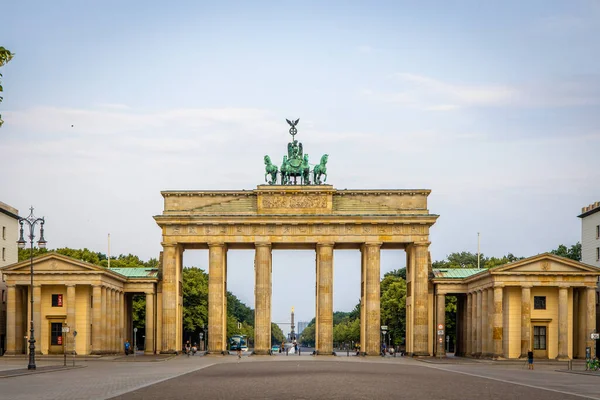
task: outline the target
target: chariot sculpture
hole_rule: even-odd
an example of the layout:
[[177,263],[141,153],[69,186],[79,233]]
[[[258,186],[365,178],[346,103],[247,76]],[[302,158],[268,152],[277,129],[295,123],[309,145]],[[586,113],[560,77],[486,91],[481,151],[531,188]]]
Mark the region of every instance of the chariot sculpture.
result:
[[[309,155],[304,152],[302,143],[297,141],[295,138],[297,131],[296,125],[299,123],[299,119],[293,120],[285,119],[290,126],[289,132],[292,137],[292,141],[287,144],[287,155],[283,156],[281,167],[279,168],[271,162],[271,158],[267,155],[264,156],[265,170],[265,182],[271,185],[277,184],[277,176],[279,172],[280,185],[299,185],[321,184],[325,182],[327,178],[327,171],[326,166],[328,159],[327,153],[321,157],[320,163],[311,170],[311,165],[309,162]],[[323,181],[320,180],[324,176]]]

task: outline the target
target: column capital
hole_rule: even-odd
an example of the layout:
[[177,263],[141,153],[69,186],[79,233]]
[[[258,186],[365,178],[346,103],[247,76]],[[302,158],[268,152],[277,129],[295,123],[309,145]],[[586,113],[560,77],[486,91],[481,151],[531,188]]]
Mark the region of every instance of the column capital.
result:
[[266,247],[270,248],[272,247],[272,243],[268,242],[255,242],[255,248],[262,247]]
[[498,284],[494,283],[493,288],[494,289],[502,289],[506,286],[503,284]]
[[77,285],[73,283],[68,283],[64,285],[67,287],[74,287]]
[[179,244],[177,243],[165,242],[161,242],[161,246],[162,244],[163,248],[171,247],[175,247]]
[[382,247],[380,246],[384,243],[380,242],[365,242],[363,245],[367,247]]
[[563,283],[558,285],[559,290],[568,290],[570,287],[570,285],[566,283]]
[[207,244],[209,248],[214,247],[224,247],[226,246],[224,242],[209,242]]
[[323,247],[333,247],[335,243],[333,242],[318,242],[316,246],[318,247],[316,248]]
[[428,241],[424,241],[422,242],[412,242],[411,244],[415,246],[423,246],[427,247],[432,243]]
[[525,283],[520,285],[520,287],[523,289],[530,289],[535,285],[528,283]]

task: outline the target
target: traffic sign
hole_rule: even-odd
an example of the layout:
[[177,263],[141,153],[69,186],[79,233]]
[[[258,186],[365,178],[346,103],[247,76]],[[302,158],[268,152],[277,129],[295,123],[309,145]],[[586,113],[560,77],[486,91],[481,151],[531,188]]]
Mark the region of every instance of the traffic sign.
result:
[[439,337],[439,343],[443,343],[443,338],[441,337]]
[[63,326],[65,327],[62,327],[62,332],[64,333],[68,333],[70,330],[71,329],[67,326]]
[[386,325],[382,325],[381,328],[381,330],[386,331],[388,330],[388,326]]
[[443,330],[438,330],[438,334],[439,336],[443,336],[444,334],[444,330],[442,329]]
[[591,338],[592,340],[596,340],[600,339],[600,333],[591,333]]
[[444,329],[444,325],[442,324],[438,324],[438,330],[443,330]]
[[138,329],[139,328],[134,328],[134,333],[137,333]]

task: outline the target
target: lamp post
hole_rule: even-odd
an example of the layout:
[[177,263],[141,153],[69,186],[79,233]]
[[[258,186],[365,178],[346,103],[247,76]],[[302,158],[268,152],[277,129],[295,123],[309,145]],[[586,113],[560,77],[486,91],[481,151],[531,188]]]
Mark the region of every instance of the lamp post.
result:
[[33,291],[33,241],[35,237],[34,231],[36,223],[40,223],[40,238],[38,242],[38,247],[42,249],[46,247],[46,242],[44,238],[44,218],[36,218],[33,213],[34,208],[31,207],[29,216],[25,218],[19,217],[20,229],[20,237],[17,243],[19,248],[23,249],[26,244],[24,237],[24,224],[27,224],[29,228],[30,254],[30,303],[31,317],[30,326],[29,349],[29,359],[28,370],[36,370],[35,357],[34,318],[33,306],[34,302]]

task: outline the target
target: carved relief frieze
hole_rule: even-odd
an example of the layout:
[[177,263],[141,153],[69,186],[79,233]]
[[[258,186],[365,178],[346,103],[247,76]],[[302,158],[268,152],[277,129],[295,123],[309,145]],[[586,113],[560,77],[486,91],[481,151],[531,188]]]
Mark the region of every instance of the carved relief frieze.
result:
[[272,195],[265,195],[262,199],[262,206],[266,209],[285,209],[290,208],[294,209],[315,208],[327,208],[327,197],[324,195],[280,195],[274,194]]

